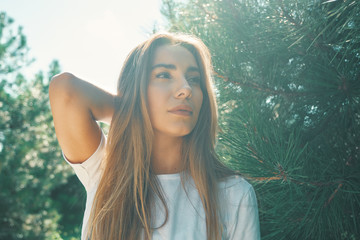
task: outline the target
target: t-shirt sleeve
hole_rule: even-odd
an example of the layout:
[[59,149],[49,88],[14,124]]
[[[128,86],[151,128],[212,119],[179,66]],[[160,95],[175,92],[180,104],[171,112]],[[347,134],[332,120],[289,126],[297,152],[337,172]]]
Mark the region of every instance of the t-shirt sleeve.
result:
[[241,199],[237,207],[236,211],[233,212],[233,220],[231,226],[229,230],[229,240],[237,240],[241,239],[246,240],[260,240],[260,230],[259,221],[258,208],[256,196],[253,187],[248,183],[248,188],[247,190]]
[[77,176],[85,188],[88,193],[98,182],[99,183],[101,176],[102,171],[101,168],[101,163],[104,156],[105,155],[106,137],[102,131],[101,138],[101,140],[99,145],[97,149],[88,159],[81,163],[76,163],[74,164],[69,162],[63,152],[62,153],[63,157],[68,164],[73,168]]

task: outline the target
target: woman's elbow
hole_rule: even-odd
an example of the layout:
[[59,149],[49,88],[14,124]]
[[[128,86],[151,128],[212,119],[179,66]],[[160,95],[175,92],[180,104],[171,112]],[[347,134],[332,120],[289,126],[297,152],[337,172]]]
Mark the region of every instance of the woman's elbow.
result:
[[56,96],[60,96],[61,95],[64,97],[63,93],[66,96],[70,96],[71,94],[72,87],[71,86],[72,82],[75,77],[73,74],[67,72],[63,72],[52,77],[50,82],[48,92],[49,90],[49,96],[50,100]]
[[53,76],[51,79],[49,86],[49,92],[54,89],[61,88],[65,88],[70,86],[72,79],[76,78],[75,77],[73,74],[66,72],[64,72]]
[[52,87],[65,84],[75,77],[74,75],[68,72],[64,72],[53,76],[51,79],[49,87]]

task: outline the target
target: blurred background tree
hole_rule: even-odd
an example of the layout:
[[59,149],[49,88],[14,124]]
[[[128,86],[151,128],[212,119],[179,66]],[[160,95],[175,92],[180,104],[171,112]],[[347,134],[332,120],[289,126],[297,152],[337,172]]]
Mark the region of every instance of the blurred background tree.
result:
[[163,0],[162,12],[169,20],[169,29],[193,34],[205,41],[212,54],[218,92],[221,131],[218,151],[222,159],[233,168],[239,170],[254,186],[258,195],[261,224],[262,239],[360,239],[360,101],[360,1],[342,0],[323,1],[319,0],[275,0],[193,0],[185,1]]
[[28,56],[28,47],[21,28],[15,29],[13,25],[15,21],[1,11],[0,16],[0,236],[0,240],[27,239],[79,239],[81,223],[85,198],[85,193],[81,185],[65,162],[61,161],[61,152],[55,136],[51,113],[48,98],[48,90],[49,78],[60,71],[59,63],[55,61],[50,64],[49,71],[46,78],[41,71],[31,80],[26,79],[19,71],[33,61]]

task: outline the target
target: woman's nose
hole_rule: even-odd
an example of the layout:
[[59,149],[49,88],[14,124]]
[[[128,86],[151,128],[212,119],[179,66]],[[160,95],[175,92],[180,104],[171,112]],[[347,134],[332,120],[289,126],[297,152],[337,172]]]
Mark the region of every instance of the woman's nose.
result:
[[181,84],[177,91],[175,93],[175,98],[182,98],[187,99],[185,98],[190,98],[192,94],[192,89],[188,82],[184,77],[182,80],[181,78]]

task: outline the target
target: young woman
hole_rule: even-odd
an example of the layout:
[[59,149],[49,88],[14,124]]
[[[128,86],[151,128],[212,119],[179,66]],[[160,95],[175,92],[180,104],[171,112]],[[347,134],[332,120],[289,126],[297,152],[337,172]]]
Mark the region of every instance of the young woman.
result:
[[[83,224],[82,239],[100,240],[127,239],[213,239],[260,239],[257,203],[254,191],[251,185],[220,162],[214,150],[217,127],[217,110],[212,83],[210,55],[205,45],[197,38],[185,35],[167,33],[155,35],[134,49],[129,55],[125,62],[118,81],[116,97],[68,73],[63,73],[53,77],[49,90],[50,100],[57,137],[65,158],[74,169],[87,192],[87,198]],[[96,122],[102,121],[110,124],[109,134],[106,138]]]

